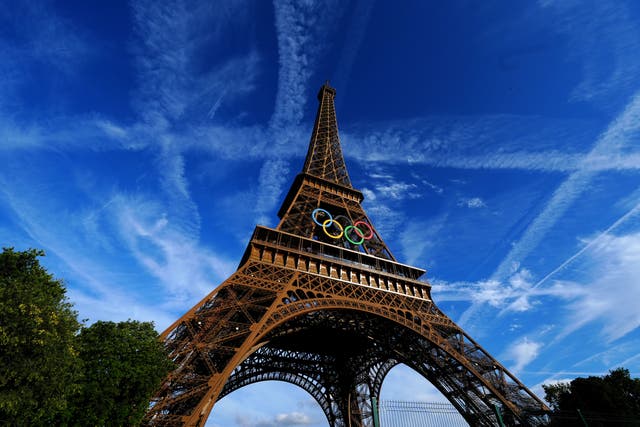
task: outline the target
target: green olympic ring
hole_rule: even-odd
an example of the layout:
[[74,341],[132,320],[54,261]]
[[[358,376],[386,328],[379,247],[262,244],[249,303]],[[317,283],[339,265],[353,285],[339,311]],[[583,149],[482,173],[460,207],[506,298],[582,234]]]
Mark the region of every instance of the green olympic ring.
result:
[[[372,227],[367,223],[363,221],[358,221],[350,225],[344,226],[337,220],[340,218],[344,218],[347,222],[351,223],[350,219],[343,215],[339,215],[334,218],[327,210],[319,208],[313,210],[311,217],[313,221],[318,225],[321,226],[325,234],[332,239],[339,239],[344,236],[350,243],[357,245],[362,245],[365,240],[370,240],[374,234]],[[334,224],[339,230],[339,234],[331,234],[327,231],[327,227],[333,226]],[[353,230],[360,239],[359,241],[352,240],[348,233]],[[317,217],[319,211],[329,218],[320,222]],[[366,226],[368,229],[368,235],[365,236],[364,232],[357,226]]]

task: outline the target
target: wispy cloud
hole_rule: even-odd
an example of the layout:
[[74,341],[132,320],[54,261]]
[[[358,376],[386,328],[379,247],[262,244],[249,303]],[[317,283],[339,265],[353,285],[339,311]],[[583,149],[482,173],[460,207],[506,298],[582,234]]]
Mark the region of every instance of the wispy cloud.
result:
[[[577,198],[585,191],[596,173],[587,167],[586,169],[580,169],[570,174],[566,180],[556,189],[550,199],[542,210],[526,229],[520,238],[513,246],[492,275],[490,279],[500,282],[512,274],[514,265],[519,265],[539,244],[556,223],[567,211]],[[621,149],[637,138],[640,127],[640,92],[637,92],[620,115],[616,117],[599,137],[590,152],[581,161],[580,165],[589,165],[594,157],[619,154]],[[472,304],[461,316],[460,321],[464,326],[478,311],[480,307],[478,304]]]
[[171,125],[177,125],[173,121],[187,117],[192,121],[194,115],[204,117],[210,111],[212,102],[224,92],[229,95],[237,95],[245,93],[253,87],[257,57],[254,51],[235,57],[222,56],[217,62],[204,67],[198,54],[203,49],[219,47],[217,43],[222,35],[222,31],[245,20],[246,10],[240,2],[224,2],[215,6],[206,2],[195,4],[177,1],[170,5],[141,0],[133,3],[132,7],[137,37],[135,48],[135,58],[139,72],[139,84],[136,96],[138,109],[143,121],[158,130],[165,130]]
[[[407,263],[412,265],[425,257],[430,249],[439,244],[440,234],[446,223],[448,215],[441,215],[428,222],[412,221],[400,232],[400,241],[403,254]],[[434,267],[432,262],[431,267]]]
[[514,373],[518,373],[538,356],[542,347],[542,343],[530,340],[526,337],[523,337],[511,345],[506,351],[504,357],[508,360],[515,362],[511,369]]
[[[526,269],[516,268],[506,280],[500,281],[493,279],[470,282],[448,282],[437,279],[429,280],[432,286],[434,298],[438,304],[449,301],[471,302],[473,307],[478,307],[484,305],[490,306],[494,309],[502,309],[501,314],[508,312],[523,312],[532,310],[539,304],[539,300],[545,297],[549,297],[561,300],[572,300],[586,294],[581,284],[568,282],[555,282],[550,286],[533,290],[532,273]],[[463,315],[459,323],[464,323],[468,319]]]
[[[551,198],[542,211],[535,219],[509,253],[503,260],[493,275],[493,277],[501,278],[506,276],[513,263],[523,261],[532,249],[536,247],[557,221],[587,188],[589,183],[594,176],[594,172],[588,169],[582,170],[573,173],[556,189]],[[591,158],[595,157],[618,154],[621,148],[637,137],[640,130],[640,91],[634,96],[623,112],[613,121],[598,139],[589,154],[583,159],[582,164],[589,164]]]
[[78,66],[89,58],[92,52],[87,34],[64,18],[46,2],[30,2],[5,4],[5,10],[0,15],[0,25],[6,30],[5,35],[0,41],[0,56],[4,65],[0,65],[0,82],[12,84],[20,82],[34,71],[34,67],[44,65],[50,70],[67,76],[75,72]]
[[590,254],[590,260],[593,270],[592,279],[582,285],[584,289],[583,294],[568,305],[569,319],[566,326],[561,332],[560,337],[565,336],[589,323],[596,322],[601,325],[601,331],[604,337],[610,342],[622,337],[640,326],[640,314],[634,301],[640,300],[640,286],[637,279],[640,274],[640,233],[623,236],[609,236],[602,238]]
[[399,200],[407,198],[419,198],[420,194],[416,192],[417,185],[412,183],[398,182],[389,182],[391,183],[377,185],[375,187],[377,194],[383,197],[396,200]]
[[482,208],[487,206],[486,204],[481,198],[477,197],[472,197],[474,198],[463,198],[458,201],[457,205],[461,207],[466,207],[471,209],[475,209]]
[[601,109],[606,98],[605,104],[611,104],[610,99],[615,99],[638,87],[640,72],[640,58],[628,53],[640,49],[640,33],[636,22],[632,19],[629,7],[625,2],[608,3],[598,2],[585,9],[580,2],[567,1],[543,1],[539,3],[545,8],[554,12],[553,21],[555,30],[569,38],[570,50],[574,56],[582,65],[583,73],[581,82],[574,90],[572,96],[573,100],[583,100],[596,101]]
[[411,175],[419,179],[422,185],[426,186],[432,190],[437,194],[443,194],[444,190],[442,187],[426,180],[418,177],[413,174]]
[[112,269],[108,267],[114,259],[113,252],[101,250],[105,247],[104,241],[112,241],[108,233],[102,237],[105,240],[95,239],[96,233],[87,233],[84,224],[80,219],[85,213],[66,211],[50,200],[45,204],[36,202],[31,198],[44,199],[36,192],[26,191],[21,182],[15,180],[10,187],[1,175],[0,182],[4,190],[0,192],[0,204],[13,212],[20,226],[27,234],[32,242],[27,245],[45,249],[49,255],[43,262],[48,266],[54,265],[56,274],[61,274],[73,284],[68,287],[69,295],[82,319],[86,318],[92,322],[96,320],[125,320],[132,317],[141,320],[155,321],[158,328],[166,327],[173,316],[165,309],[149,304],[148,299],[141,298],[136,288],[131,289],[131,280],[138,281],[142,278],[131,276],[128,269],[121,266]]
[[[584,141],[594,138],[592,130],[597,123],[585,120],[544,118],[535,116],[496,115],[481,115],[477,116],[429,116],[425,118],[386,122],[354,124],[342,133],[346,155],[362,163],[425,165],[444,168],[479,169],[516,169],[536,171],[568,172],[583,168],[599,170],[638,168],[637,157],[635,163],[624,157],[592,156],[585,164]],[[554,142],[563,139],[563,151],[558,150]]]
[[[569,173],[581,170],[593,172],[620,171],[640,171],[640,154],[636,153],[621,154],[595,155],[586,156],[580,153],[562,152],[554,149],[538,151],[526,151],[518,150],[511,152],[490,151],[480,152],[475,154],[465,153],[459,148],[446,154],[431,151],[428,140],[421,143],[415,143],[398,152],[407,154],[395,156],[388,156],[389,148],[385,146],[389,139],[370,142],[367,137],[361,139],[348,136],[349,144],[345,144],[345,152],[350,158],[364,162],[373,162],[381,164],[402,164],[406,163],[441,168],[451,168],[475,170],[516,170]],[[420,155],[411,154],[412,149],[422,151]],[[452,140],[450,144],[455,144],[456,140]],[[366,147],[366,152],[360,150]]]
[[[216,403],[213,414],[207,422],[207,426],[216,427],[235,426],[258,427],[266,427],[284,425],[314,426],[319,427],[327,423],[326,417],[315,400],[303,390],[288,383],[276,381],[258,383],[239,390],[233,393],[233,398],[225,398]],[[269,408],[264,407],[264,400],[267,393],[269,397]]]
[[336,64],[337,68],[334,73],[334,85],[340,88],[340,96],[336,101],[339,106],[342,99],[347,99],[348,88],[347,83],[349,79],[353,65],[364,39],[371,14],[375,2],[364,0],[357,0],[349,24],[346,29],[347,33],[345,38],[345,42],[340,53],[340,57]]
[[255,206],[255,211],[261,215],[258,218],[258,223],[268,225],[273,221],[263,214],[272,209],[276,202],[282,199],[282,190],[288,179],[288,162],[281,160],[268,160],[263,166],[260,171],[259,182],[259,189]]
[[212,282],[220,282],[233,272],[234,263],[217,257],[199,245],[193,233],[185,233],[182,224],[173,224],[167,216],[166,210],[152,201],[118,195],[110,209],[116,220],[117,230],[136,260],[148,270],[163,286],[165,291],[171,298],[171,304],[180,307],[193,303],[212,289]]
[[368,175],[370,188],[365,188],[366,197],[371,200],[394,202],[407,199],[417,199],[422,198],[425,194],[425,187],[429,190],[439,194],[443,192],[441,188],[427,181],[416,173],[411,173],[411,177],[415,182],[400,180],[393,174],[388,172],[384,166],[379,165],[370,165]]
[[[234,149],[250,156],[253,150],[238,148],[227,139],[242,134],[250,145],[262,133],[252,127],[241,127],[225,132],[216,132],[216,126],[206,122],[212,105],[224,93],[229,102],[251,91],[257,71],[258,55],[252,51],[205,66],[198,62],[198,50],[211,43],[215,28],[230,25],[219,8],[204,3],[194,10],[179,2],[171,6],[141,1],[132,4],[137,37],[133,47],[140,83],[134,97],[139,116],[127,125],[101,115],[49,117],[46,122],[18,122],[5,115],[0,117],[0,154],[12,155],[12,167],[19,168],[15,151],[44,150],[73,152],[102,150],[145,152],[136,158],[144,158],[152,169],[154,195],[141,191],[127,192],[116,187],[106,189],[95,184],[96,178],[90,171],[74,171],[83,178],[55,177],[62,182],[57,192],[72,192],[77,197],[92,199],[99,208],[92,213],[34,203],[35,191],[19,191],[29,183],[25,173],[13,174],[5,195],[5,204],[13,209],[22,226],[38,245],[66,263],[74,283],[70,290],[82,313],[90,312],[111,319],[136,315],[157,319],[162,328],[176,315],[173,311],[193,303],[234,270],[232,264],[214,255],[199,243],[200,214],[191,197],[185,166],[185,151],[203,149],[202,139],[216,142],[206,149],[215,155],[235,156]],[[71,43],[78,38],[64,36],[63,21],[48,17],[47,37],[68,47],[50,51],[64,60],[66,54],[80,56],[82,43]],[[88,261],[98,252],[104,265],[118,264],[122,257],[137,261],[149,275],[127,277],[121,266],[111,272]],[[136,301],[142,291],[161,285],[163,296],[154,301],[154,310],[146,309],[150,301]],[[228,3],[235,21],[241,18],[244,9]],[[40,223],[71,225],[41,228]],[[55,204],[59,197],[39,198]],[[44,211],[56,212],[43,221]],[[0,179],[7,178],[9,171],[4,169]],[[198,134],[206,134],[207,138],[193,138]],[[194,125],[187,131],[185,121]],[[135,281],[138,286],[131,288],[130,281]],[[55,61],[54,56],[40,60]],[[56,175],[52,169],[44,174]]]
[[327,43],[323,35],[324,31],[338,18],[344,7],[339,1],[332,1],[328,3],[300,2],[289,0],[278,0],[274,2],[275,12],[275,20],[278,43],[279,62],[278,87],[274,112],[270,122],[271,128],[280,131],[292,126],[296,126],[302,119],[307,101],[311,98],[308,96],[309,80],[312,75],[316,62],[327,47]]
[[379,234],[383,236],[389,236],[395,233],[406,218],[403,213],[391,207],[384,203],[377,202],[375,203],[371,203],[365,200],[363,206]]
[[307,414],[300,412],[293,412],[289,413],[285,413],[277,414],[269,419],[254,420],[243,415],[236,415],[236,421],[239,426],[246,427],[266,427],[289,426],[301,426],[316,425],[315,421],[310,418]]
[[563,262],[556,268],[550,272],[537,282],[531,289],[532,290],[537,288],[542,285],[548,280],[566,267],[595,245],[600,244],[602,240],[610,237],[610,234],[614,232],[620,226],[640,213],[640,202],[637,205],[617,220],[610,226],[596,237],[587,241],[582,248]]
[[[64,87],[87,62],[91,60],[98,45],[96,40],[91,40],[87,32],[62,16],[50,2],[7,3],[0,14],[0,26],[3,30],[3,34],[0,38],[0,150],[41,146],[40,141],[49,139],[46,132],[50,126],[44,121],[33,128],[25,123],[24,111],[28,109],[54,111],[61,109],[61,100],[49,97],[50,87]],[[36,84],[38,85],[39,97],[24,103],[23,94]],[[48,79],[43,81],[38,78],[42,70],[46,70]],[[58,127],[56,134],[62,133]]]
[[276,425],[307,425],[314,424],[310,417],[306,414],[299,412],[293,412],[291,413],[281,414],[277,414],[275,418]]
[[[637,356],[637,346],[640,342],[636,339],[618,343],[614,343],[608,346],[603,351],[598,351],[581,360],[573,362],[574,371],[567,371],[578,375],[598,375],[605,374],[609,369],[621,366],[628,366],[620,362],[629,357]],[[601,372],[580,372],[588,366],[602,366]]]
[[488,305],[501,310],[499,315],[536,310],[544,298],[561,302],[560,308],[556,309],[559,315],[559,321],[562,325],[553,341],[557,342],[572,333],[590,324],[598,328],[607,342],[612,342],[628,334],[640,326],[640,316],[634,303],[640,296],[640,287],[636,281],[640,271],[640,234],[633,233],[620,236],[608,235],[599,235],[593,244],[587,243],[589,249],[582,254],[581,269],[585,271],[584,278],[576,281],[556,280],[545,286],[534,286],[531,273],[525,269],[517,269],[506,281],[490,280],[472,283],[449,283],[436,280],[432,281],[434,297],[438,303],[449,301],[465,301],[472,302],[472,306]]
[[300,139],[299,125],[303,117],[308,99],[308,88],[315,85],[308,84],[316,63],[327,46],[322,33],[332,25],[344,9],[340,2],[322,3],[279,0],[274,2],[276,30],[279,58],[278,85],[274,110],[269,123],[269,147],[266,151],[267,159],[260,172],[258,187],[259,200],[255,207],[257,222],[267,223],[266,212],[272,209],[281,196],[289,171],[289,165],[282,154],[293,149]]

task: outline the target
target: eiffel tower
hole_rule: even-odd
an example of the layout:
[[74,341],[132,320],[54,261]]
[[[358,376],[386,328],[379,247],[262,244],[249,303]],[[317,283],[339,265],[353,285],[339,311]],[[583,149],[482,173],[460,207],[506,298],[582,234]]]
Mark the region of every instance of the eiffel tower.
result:
[[280,221],[276,229],[257,225],[236,272],[163,332],[160,337],[176,365],[152,400],[144,422],[151,426],[203,426],[218,400],[244,386],[261,381],[276,380],[292,383],[307,391],[323,409],[330,427],[374,426],[376,420],[376,404],[385,375],[397,364],[405,364],[432,383],[472,426],[517,425],[541,425],[548,407],[512,374],[439,309],[432,300],[428,283],[418,280],[426,271],[397,261],[362,208],[363,194],[352,187],[341,150],[334,104],[336,91],[326,83],[318,93],[319,106],[303,170],[295,179],[278,213]]

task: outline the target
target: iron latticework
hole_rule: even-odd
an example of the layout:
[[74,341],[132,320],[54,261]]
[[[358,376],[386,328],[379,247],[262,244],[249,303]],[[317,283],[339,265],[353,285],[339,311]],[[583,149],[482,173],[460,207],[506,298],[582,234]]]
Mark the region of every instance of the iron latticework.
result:
[[286,381],[305,389],[320,405],[331,427],[373,425],[374,404],[379,397],[382,381],[391,368],[400,363],[408,365],[438,388],[471,425],[496,425],[495,408],[499,408],[508,425],[538,425],[549,408],[438,308],[431,299],[429,284],[418,280],[426,271],[397,262],[362,208],[363,194],[352,188],[341,151],[334,105],[335,90],[325,83],[318,96],[320,104],[302,173],[297,176],[279,211],[280,223],[276,228],[257,226],[236,272],[160,335],[176,367],[164,381],[151,403],[144,422],[154,426],[199,426],[204,424],[216,401],[245,385],[268,380]]

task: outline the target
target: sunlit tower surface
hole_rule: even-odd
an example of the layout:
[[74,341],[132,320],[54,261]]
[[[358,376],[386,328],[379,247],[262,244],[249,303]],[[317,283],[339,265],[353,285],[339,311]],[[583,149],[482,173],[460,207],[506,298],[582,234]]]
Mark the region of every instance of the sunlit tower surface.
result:
[[406,364],[432,383],[472,426],[517,425],[540,425],[548,409],[545,404],[438,308],[431,298],[431,286],[420,278],[426,271],[397,261],[362,208],[363,194],[352,186],[341,149],[334,103],[336,90],[325,83],[318,93],[319,107],[302,172],[296,177],[278,213],[280,221],[276,228],[257,226],[235,273],[164,331],[161,337],[175,365],[152,400],[144,423],[155,426],[202,426],[218,400],[244,386],[261,381],[274,380],[289,382],[306,390],[322,408],[330,426],[373,426],[377,419],[376,407],[385,375],[397,364]]

